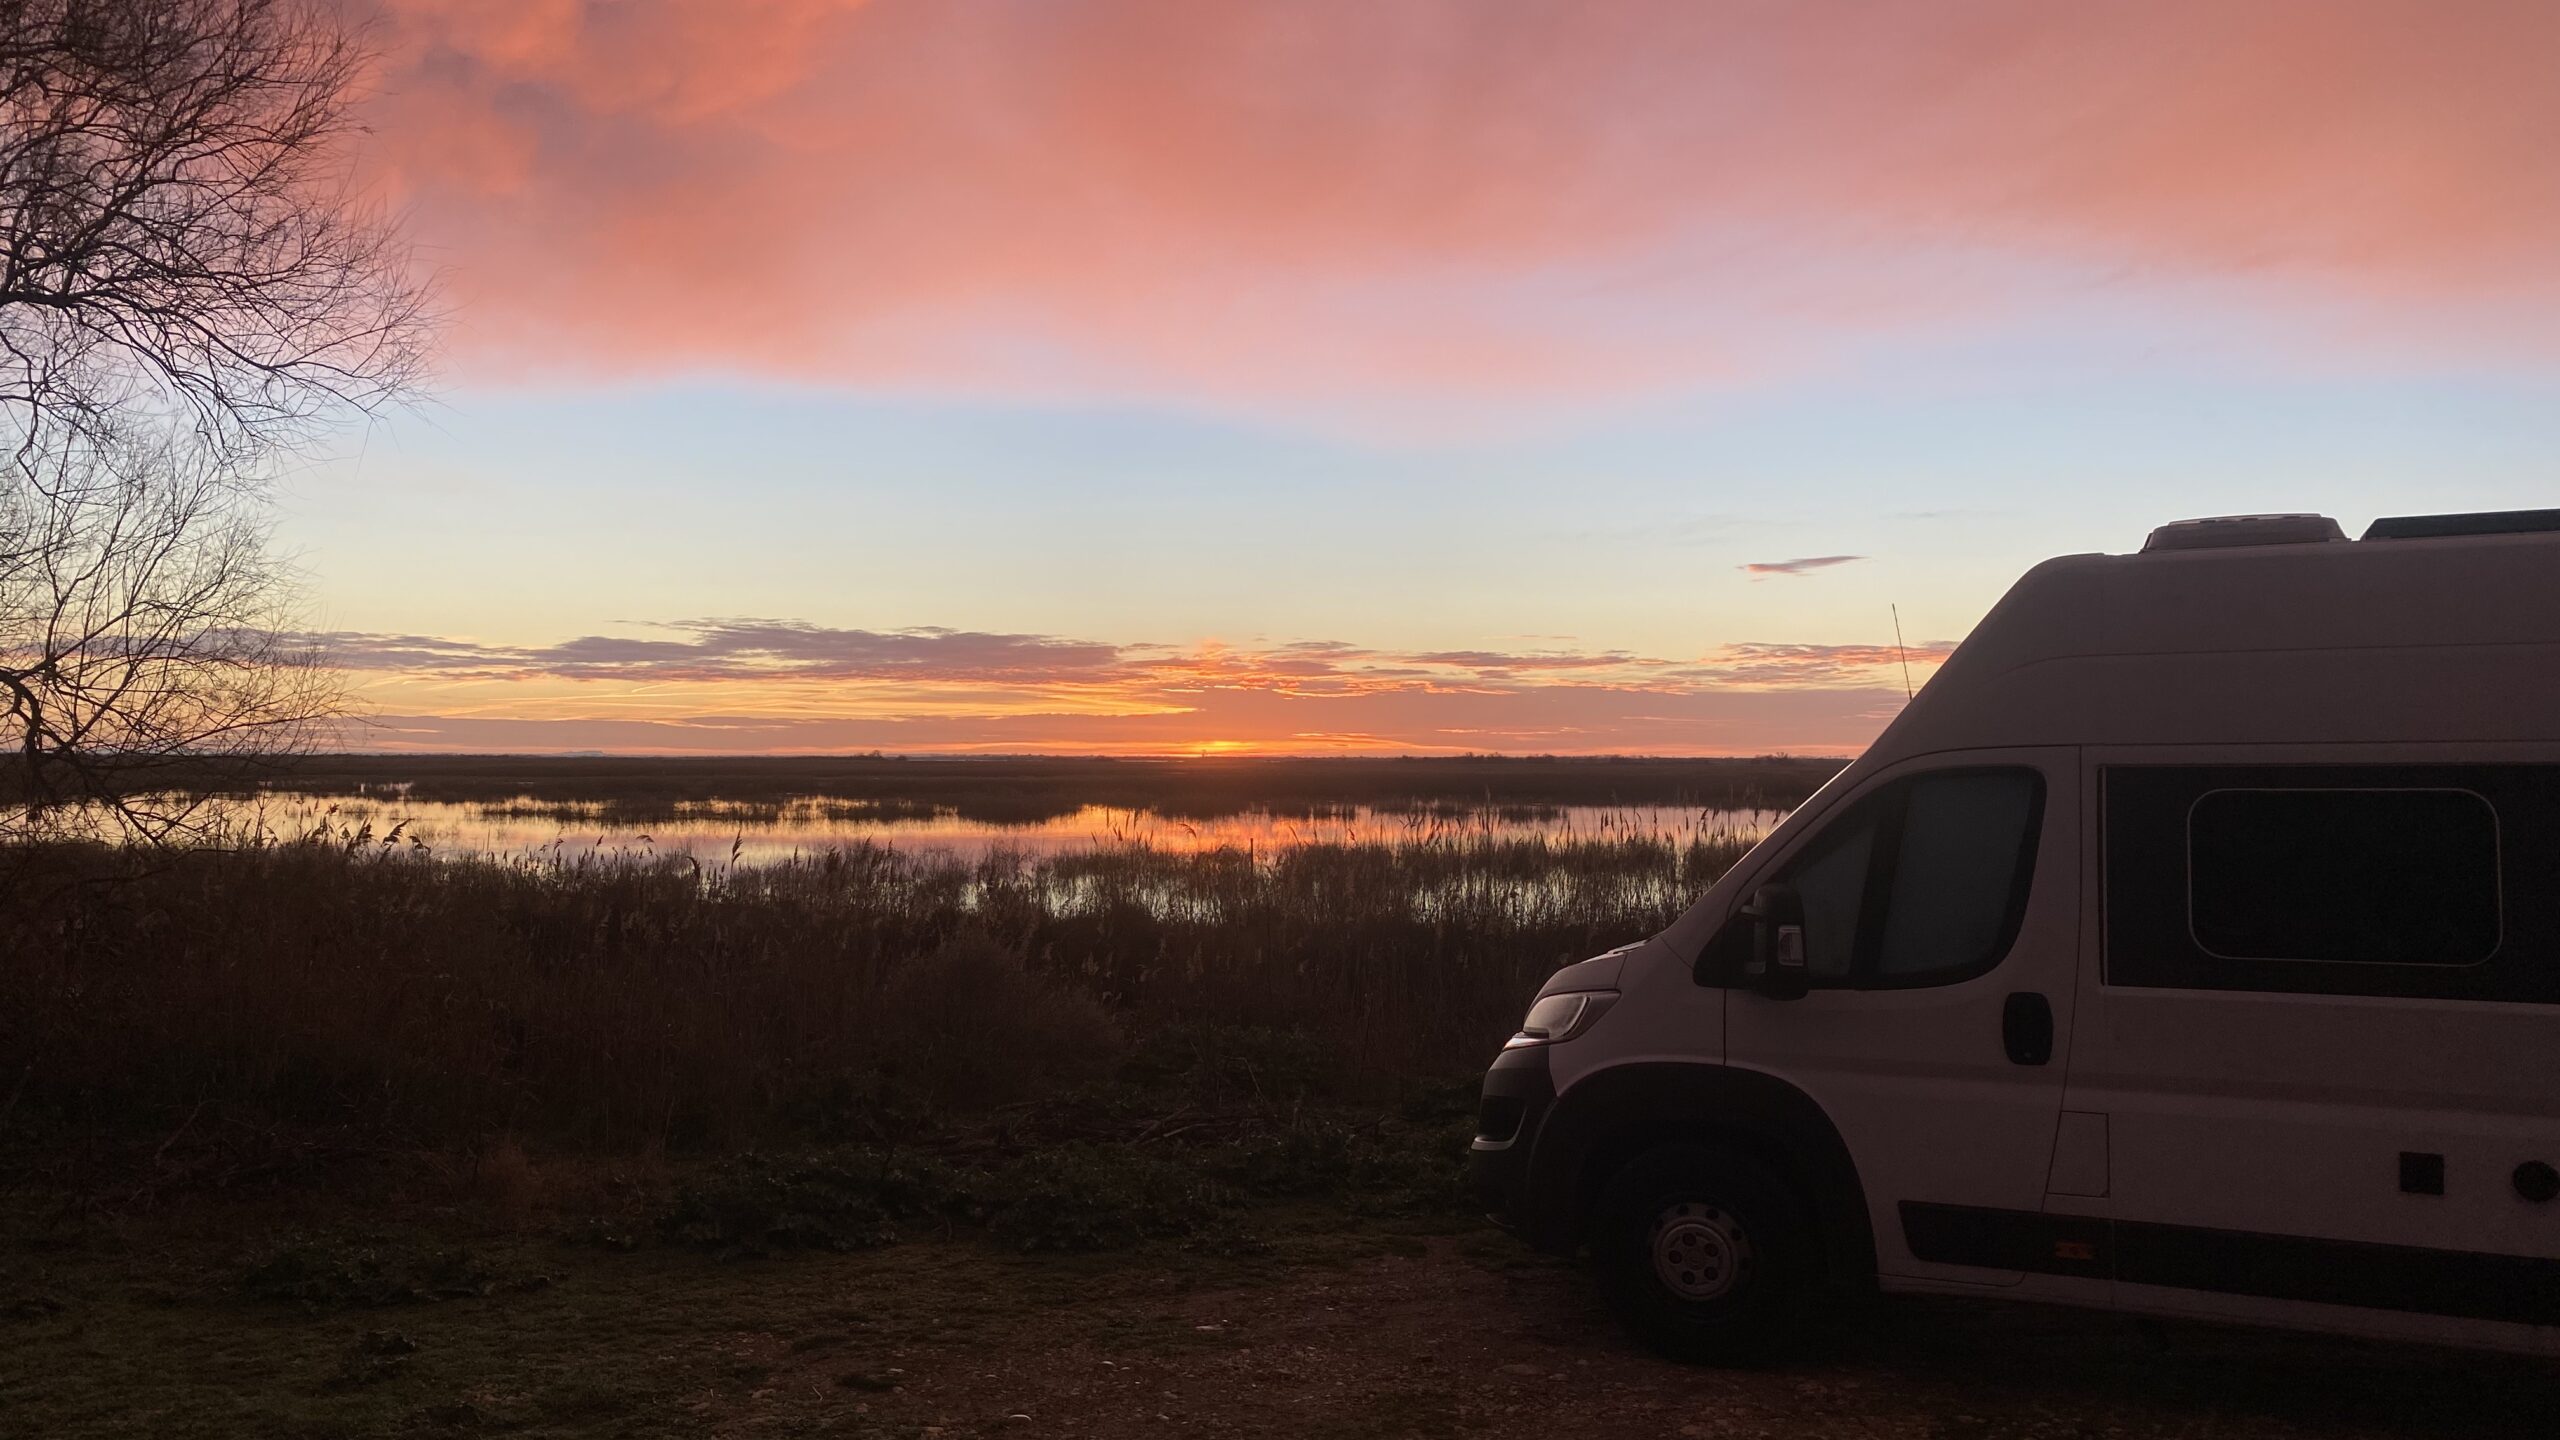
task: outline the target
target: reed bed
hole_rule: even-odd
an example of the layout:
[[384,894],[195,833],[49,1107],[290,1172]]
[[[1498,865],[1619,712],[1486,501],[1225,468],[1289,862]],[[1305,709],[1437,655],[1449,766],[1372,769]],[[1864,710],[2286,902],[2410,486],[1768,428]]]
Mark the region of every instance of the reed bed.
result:
[[[171,770],[163,783],[224,794],[290,794],[535,807],[533,812],[640,825],[686,815],[703,804],[769,814],[812,800],[868,802],[888,813],[946,813],[996,823],[1034,823],[1070,815],[1087,805],[1195,819],[1261,812],[1307,816],[1345,807],[1455,814],[1485,806],[1681,806],[1718,809],[1791,808],[1841,768],[1841,760],[1806,757],[1226,757],[1189,759],[1058,757],[567,757],[416,755],[314,755],[255,780]],[[0,755],[0,805],[16,799],[22,782],[10,758]]]
[[620,855],[442,859],[362,831],[232,849],[141,854],[68,845],[6,856],[10,897],[0,920],[0,1125],[225,1123],[318,1125],[427,1145],[501,1132],[599,1146],[729,1144],[779,1133],[873,1129],[905,1106],[951,1102],[946,1076],[969,1076],[974,1100],[1034,1092],[1163,1034],[1284,1037],[1355,1083],[1381,1088],[1481,1066],[1553,967],[1659,929],[1747,849],[1747,835],[1714,831],[1508,839],[1449,823],[1391,842],[1183,853],[1133,839],[1041,857],[1001,852],[970,860],[863,845],[757,867]]

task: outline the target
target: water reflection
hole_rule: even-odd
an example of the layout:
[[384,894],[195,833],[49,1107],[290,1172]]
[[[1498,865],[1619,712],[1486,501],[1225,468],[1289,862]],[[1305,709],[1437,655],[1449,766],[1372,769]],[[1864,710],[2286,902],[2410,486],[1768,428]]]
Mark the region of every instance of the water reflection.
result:
[[1043,858],[1083,850],[1145,848],[1175,855],[1227,849],[1262,854],[1321,844],[1423,844],[1464,840],[1648,841],[1675,845],[1752,843],[1783,818],[1784,811],[1648,806],[1487,807],[1416,812],[1343,805],[1310,816],[1251,812],[1215,818],[1176,819],[1141,810],[1089,805],[1067,815],[1023,823],[995,823],[929,807],[811,799],[774,806],[715,801],[684,804],[642,823],[618,819],[608,807],[525,798],[491,803],[428,802],[376,791],[359,797],[272,797],[241,808],[232,818],[286,841],[322,833],[456,856],[688,855],[707,865],[760,865],[868,844],[974,860],[999,850]]

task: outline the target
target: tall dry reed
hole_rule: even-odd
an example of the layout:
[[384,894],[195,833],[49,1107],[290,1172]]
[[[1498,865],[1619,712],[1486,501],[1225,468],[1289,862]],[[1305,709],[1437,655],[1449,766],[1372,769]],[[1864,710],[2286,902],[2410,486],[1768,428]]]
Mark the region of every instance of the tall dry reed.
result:
[[[1042,858],[1000,854],[976,862],[862,847],[767,867],[705,869],[682,859],[445,860],[373,844],[302,843],[142,857],[83,847],[10,855],[0,938],[0,1106],[72,1126],[152,1125],[207,1109],[240,1123],[309,1123],[429,1143],[505,1131],[584,1144],[709,1143],[895,1109],[902,1057],[934,1053],[915,1026],[959,1027],[993,1056],[1067,1055],[1060,1025],[1130,1032],[1198,1023],[1303,1031],[1339,1057],[1346,1075],[1379,1081],[1456,1073],[1482,1063],[1552,967],[1660,928],[1741,853],[1742,838],[1702,832],[1681,842],[1634,834],[1515,840],[1452,825],[1384,844],[1182,854],[1129,844]],[[956,938],[1000,952],[1023,978],[990,980],[984,955],[919,977],[924,957],[947,955]],[[1010,1091],[1042,1082],[1046,1069],[1007,1078]]]

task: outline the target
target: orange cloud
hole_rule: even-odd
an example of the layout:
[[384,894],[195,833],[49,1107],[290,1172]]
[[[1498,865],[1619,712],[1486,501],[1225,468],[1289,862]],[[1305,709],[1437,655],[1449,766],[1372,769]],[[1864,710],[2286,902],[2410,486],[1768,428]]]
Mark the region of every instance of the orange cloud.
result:
[[[695,620],[634,637],[587,636],[540,646],[496,645],[436,636],[341,633],[317,637],[377,714],[345,737],[362,748],[497,748],[745,751],[835,749],[1188,752],[1211,740],[1269,751],[1536,751],[1562,753],[1846,753],[1864,745],[1901,704],[1900,653],[1888,646],[1732,645],[1691,660],[1557,650],[1406,653],[1326,640],[1264,647],[1129,645],[930,628],[872,632],[770,620]],[[1913,646],[1906,658],[1925,673],[1952,645]]]
[[373,164],[453,277],[465,369],[605,375],[707,371],[968,390],[1190,393],[1235,400],[1604,395],[1812,364],[1881,335],[2028,322],[2094,287],[2230,283],[2277,311],[2337,309],[2383,345],[2437,332],[2544,356],[2560,306],[2560,178],[2547,153],[2560,124],[2560,8],[2534,1],[2310,0],[1779,6],[1664,0],[1488,6],[1461,0],[1262,6],[1131,0],[1026,5],[957,0],[383,0],[389,45]]

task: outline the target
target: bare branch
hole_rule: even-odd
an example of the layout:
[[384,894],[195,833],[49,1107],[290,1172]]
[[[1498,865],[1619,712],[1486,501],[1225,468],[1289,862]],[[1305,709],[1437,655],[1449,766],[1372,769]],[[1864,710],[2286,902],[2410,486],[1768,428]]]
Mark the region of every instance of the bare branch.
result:
[[236,463],[305,439],[335,414],[379,409],[416,391],[431,331],[428,295],[390,218],[347,193],[343,148],[354,132],[350,92],[368,56],[335,8],[317,0],[0,0],[0,396],[54,425],[133,427],[144,415],[185,428]]
[[430,333],[429,297],[389,216],[350,193],[344,170],[353,87],[370,57],[330,0],[0,0],[0,726],[0,835],[109,818],[126,833],[166,839],[195,823],[194,802],[155,792],[154,778],[177,762],[195,771],[254,765],[301,746],[336,708],[334,677],[290,640],[289,579],[268,556],[261,477],[277,451],[310,443],[337,421],[410,399],[421,385]]

